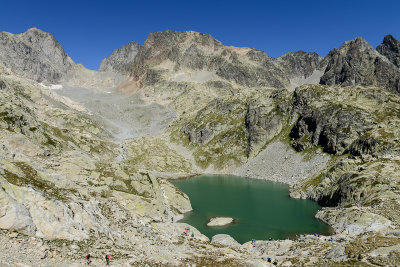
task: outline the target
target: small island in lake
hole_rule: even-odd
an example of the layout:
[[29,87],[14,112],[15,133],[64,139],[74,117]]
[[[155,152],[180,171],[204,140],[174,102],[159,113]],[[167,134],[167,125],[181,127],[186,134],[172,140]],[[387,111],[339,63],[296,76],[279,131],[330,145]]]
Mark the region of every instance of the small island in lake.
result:
[[222,226],[233,223],[234,221],[234,219],[230,217],[214,217],[210,219],[210,220],[207,224],[208,227],[221,226]]

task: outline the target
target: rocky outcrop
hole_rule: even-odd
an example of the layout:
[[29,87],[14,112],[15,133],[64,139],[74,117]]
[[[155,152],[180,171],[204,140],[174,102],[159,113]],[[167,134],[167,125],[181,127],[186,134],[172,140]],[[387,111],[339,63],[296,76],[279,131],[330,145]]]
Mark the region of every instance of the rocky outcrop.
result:
[[[195,121],[190,122],[182,129],[184,133],[189,137],[189,141],[201,145],[205,145],[223,130],[225,130],[218,126],[219,123],[224,123],[224,116],[232,116],[232,119],[237,119],[245,114],[240,112],[243,104],[238,101],[223,101],[223,99],[216,99],[210,103],[204,108],[197,112],[195,117]],[[211,121],[202,119],[209,117],[212,116]]]
[[[112,232],[109,227],[109,223],[101,213],[97,205],[86,201],[79,202],[79,201],[66,204],[59,200],[49,199],[47,194],[37,189],[18,187],[9,183],[4,178],[0,182],[3,189],[3,199],[7,199],[7,204],[1,207],[2,220],[0,222],[0,228],[13,230],[30,235],[52,240],[55,239],[80,240],[89,238],[90,231],[95,231],[108,235]],[[6,171],[6,178],[11,179],[11,174]]]
[[291,188],[291,196],[298,198],[309,198],[326,207],[318,212],[316,217],[331,225],[338,232],[345,232],[355,236],[368,233],[383,233],[397,227],[400,216],[398,210],[399,196],[393,189],[398,185],[398,177],[397,173],[400,169],[398,162],[399,149],[398,140],[399,132],[395,126],[399,120],[399,96],[391,93],[382,88],[352,86],[344,88],[337,88],[308,85],[298,88],[294,94],[293,105],[295,114],[299,115],[290,135],[293,139],[292,143],[296,149],[310,151],[318,145],[331,154],[342,155],[335,160],[324,170],[298,182]]
[[245,125],[249,136],[248,143],[249,146],[248,151],[248,156],[251,157],[257,154],[263,146],[282,131],[283,125],[284,116],[282,116],[282,113],[270,106],[269,107],[260,105],[260,103],[254,102],[249,104],[245,120]]
[[[211,163],[217,168],[223,168],[227,163],[235,165],[245,160],[247,156],[248,146],[247,134],[244,121],[246,113],[246,105],[238,99],[216,99],[197,112],[187,121],[182,125],[180,125],[178,130],[184,140],[188,140],[190,146],[195,148],[194,154],[196,162],[202,167],[208,167]],[[224,159],[220,158],[223,154]]]
[[320,219],[325,222],[334,227],[336,231],[341,232],[345,231],[350,234],[354,235],[358,235],[363,234],[367,232],[380,232],[390,230],[392,222],[385,217],[355,207],[338,210],[322,210],[317,213],[316,218]]
[[[354,87],[346,89],[328,89],[310,85],[296,89],[293,98],[293,107],[294,115],[291,117],[297,117],[295,124],[290,133],[292,140],[291,144],[298,152],[311,147],[310,144],[322,146],[325,152],[338,155],[345,153],[349,153],[355,156],[361,156],[370,155],[378,157],[393,153],[397,146],[392,138],[383,133],[377,125],[385,118],[391,118],[397,120],[396,114],[393,110],[397,110],[396,104],[390,100],[396,98],[392,95],[384,92],[380,89],[355,89]],[[344,105],[343,99],[344,95],[360,104],[355,105],[347,100]],[[384,109],[377,111],[378,106],[385,107]],[[339,97],[340,101],[335,101],[334,97]],[[372,102],[367,104],[367,100]]]
[[381,54],[387,58],[396,66],[400,68],[400,42],[397,40],[391,35],[386,35],[384,38],[383,42],[379,45],[377,46],[376,50]]
[[371,128],[371,116],[365,113],[359,112],[355,109],[349,109],[344,106],[339,105],[330,105],[315,107],[311,104],[314,100],[319,98],[319,93],[316,87],[297,88],[294,95],[294,111],[300,115],[290,133],[290,137],[297,141],[291,144],[297,151],[301,151],[307,148],[307,142],[317,145],[321,145],[326,153],[341,154],[349,149],[352,144],[365,132]]
[[208,227],[222,226],[230,224],[234,222],[234,219],[230,217],[213,217],[215,218],[211,218],[209,222],[207,224]]
[[[200,164],[213,158],[212,162],[218,162],[218,168],[225,167],[226,164],[240,165],[249,159],[257,155],[271,140],[279,135],[286,124],[289,113],[289,104],[287,99],[288,95],[285,91],[268,89],[251,93],[244,90],[242,92],[251,95],[219,98],[210,102],[204,107],[190,116],[179,130],[183,135],[196,150],[195,154]],[[222,154],[225,159],[221,159]]]
[[117,49],[108,57],[102,60],[100,66],[99,71],[112,71],[117,72],[122,74],[126,74],[128,73],[135,58],[139,50],[140,45],[135,42],[131,42],[118,49]]
[[31,28],[26,32],[14,35],[10,33],[4,32],[0,32],[0,59],[5,65],[7,67],[17,74],[40,82],[43,81],[47,81],[51,83],[56,83],[71,69],[74,64],[71,58],[67,55],[62,47],[54,37],[52,34],[40,30],[36,28]]
[[235,248],[240,247],[240,243],[239,243],[233,238],[229,235],[225,234],[217,234],[212,237],[211,243]]
[[15,230],[28,235],[31,235],[35,233],[36,229],[33,222],[29,212],[27,208],[23,205],[19,203],[8,194],[7,194],[3,188],[1,188],[0,193],[0,198],[1,208],[0,212],[1,216],[0,223],[0,228],[3,229]]
[[400,93],[400,70],[390,62],[383,56],[374,49],[361,37],[358,37],[353,40],[345,42],[338,50],[336,48],[329,52],[325,59],[328,63],[324,74],[320,80],[320,84],[327,85],[334,85],[349,86],[353,85],[374,86],[379,86],[396,93]]

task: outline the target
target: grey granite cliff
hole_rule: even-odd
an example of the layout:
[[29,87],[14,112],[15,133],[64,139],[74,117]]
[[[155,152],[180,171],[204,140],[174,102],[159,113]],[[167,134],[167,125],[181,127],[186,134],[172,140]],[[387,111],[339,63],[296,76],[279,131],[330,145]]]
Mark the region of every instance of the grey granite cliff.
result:
[[48,81],[52,83],[56,83],[73,67],[74,63],[72,59],[67,55],[62,47],[54,37],[52,34],[44,32],[34,27],[23,33],[17,34],[13,34],[5,32],[0,32],[0,59],[4,64],[7,67],[17,74],[40,82],[43,81]]

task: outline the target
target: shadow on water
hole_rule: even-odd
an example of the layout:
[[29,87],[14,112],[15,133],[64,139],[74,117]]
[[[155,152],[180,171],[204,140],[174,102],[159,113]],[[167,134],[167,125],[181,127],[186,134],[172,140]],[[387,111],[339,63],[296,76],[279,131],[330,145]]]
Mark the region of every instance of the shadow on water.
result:
[[[181,221],[191,225],[210,238],[216,234],[229,234],[241,244],[252,239],[265,240],[270,238],[277,239],[283,239],[300,234],[312,233],[325,234],[331,233],[332,229],[327,225],[314,217],[315,213],[321,208],[317,203],[307,200],[291,199],[288,194],[288,186],[284,184],[254,179],[223,175],[207,175],[186,179],[171,181],[178,187],[189,196],[194,211],[187,213]],[[236,223],[225,226],[215,227],[206,227],[209,219],[217,216],[225,216],[234,218]]]

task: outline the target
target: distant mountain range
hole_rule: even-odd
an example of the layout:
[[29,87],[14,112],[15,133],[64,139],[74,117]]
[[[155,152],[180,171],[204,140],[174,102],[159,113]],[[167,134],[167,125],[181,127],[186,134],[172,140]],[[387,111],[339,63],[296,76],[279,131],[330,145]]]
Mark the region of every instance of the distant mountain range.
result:
[[[202,83],[212,80],[230,83],[237,86],[254,87],[292,88],[303,83],[315,83],[344,86],[355,85],[383,87],[392,92],[400,93],[400,42],[388,34],[376,50],[362,38],[358,37],[353,40],[345,42],[339,49],[335,48],[322,59],[316,52],[308,53],[301,51],[287,53],[278,58],[269,57],[265,52],[251,48],[242,48],[225,46],[210,35],[191,31],[183,32],[177,31],[151,32],[143,45],[132,42],[115,51],[107,58],[102,61],[99,71],[107,71],[114,72],[129,76],[134,88],[139,88],[163,81],[190,81]],[[36,28],[32,28],[21,34],[0,33],[0,59],[6,66],[19,75],[38,81],[47,81],[51,83],[62,82],[65,77],[76,70],[76,65],[53,36]]]

